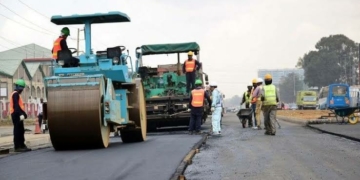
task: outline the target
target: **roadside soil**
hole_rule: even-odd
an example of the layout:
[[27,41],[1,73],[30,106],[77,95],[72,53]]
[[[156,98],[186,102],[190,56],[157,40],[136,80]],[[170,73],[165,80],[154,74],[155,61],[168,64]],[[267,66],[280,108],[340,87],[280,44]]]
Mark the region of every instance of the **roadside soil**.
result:
[[331,111],[325,110],[278,110],[277,113],[278,116],[292,117],[295,118],[307,120],[316,119],[318,119],[322,116],[328,116],[328,113],[331,113]]
[[[6,119],[1,119],[0,122],[0,126],[12,126],[13,124],[12,125],[12,120]],[[28,125],[35,125],[35,119],[26,119],[28,120],[24,120],[24,124],[25,126]]]

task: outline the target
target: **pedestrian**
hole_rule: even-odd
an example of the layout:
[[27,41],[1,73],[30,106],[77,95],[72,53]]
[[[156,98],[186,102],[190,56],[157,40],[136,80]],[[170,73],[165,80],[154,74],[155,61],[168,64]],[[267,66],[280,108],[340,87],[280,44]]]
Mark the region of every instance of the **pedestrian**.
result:
[[41,124],[42,126],[43,114],[43,98],[40,98],[40,102],[38,104],[38,108],[37,106],[38,110],[38,119],[39,127],[41,128],[42,127]]
[[261,92],[263,80],[260,78],[258,78],[257,81],[257,86],[253,93],[253,98],[256,99],[256,107],[255,111],[256,117],[255,116],[256,122],[256,127],[253,128],[255,129],[261,130],[261,116],[260,118],[262,105],[261,96]]
[[14,125],[13,133],[14,137],[13,142],[14,140],[14,146],[15,152],[23,152],[32,150],[28,148],[25,144],[25,138],[24,136],[25,132],[23,119],[27,119],[27,115],[25,112],[25,108],[24,103],[20,95],[25,87],[25,81],[22,79],[18,79],[15,83],[15,88],[10,97],[10,111],[13,125]]
[[186,92],[188,93],[195,88],[196,71],[198,71],[201,67],[201,63],[195,59],[193,59],[193,53],[194,52],[190,51],[188,53],[188,59],[184,62],[183,67],[183,73],[186,74]]
[[275,126],[276,120],[277,104],[279,101],[279,96],[275,85],[272,84],[272,77],[270,74],[266,74],[264,80],[265,78],[265,86],[262,88],[261,97],[263,104],[262,108],[264,116],[265,131],[265,135],[275,135],[276,133],[276,124]]
[[256,113],[256,104],[257,100],[254,96],[253,93],[254,95],[254,90],[256,89],[257,85],[257,80],[256,78],[252,80],[253,87],[251,91],[251,107],[253,111],[254,122],[253,125],[254,123],[254,128],[257,128]]
[[220,91],[217,89],[217,85],[216,82],[213,82],[209,84],[212,91],[212,102],[211,106],[212,116],[212,133],[215,135],[221,135],[221,128],[220,124],[222,108],[222,100]]
[[190,108],[187,110],[191,113],[189,128],[189,134],[193,135],[195,130],[196,135],[201,133],[200,128],[201,130],[201,123],[204,111],[205,102],[205,98],[211,105],[211,100],[209,94],[202,87],[202,81],[200,80],[196,80],[195,84],[196,88],[195,89],[191,91],[189,105]]

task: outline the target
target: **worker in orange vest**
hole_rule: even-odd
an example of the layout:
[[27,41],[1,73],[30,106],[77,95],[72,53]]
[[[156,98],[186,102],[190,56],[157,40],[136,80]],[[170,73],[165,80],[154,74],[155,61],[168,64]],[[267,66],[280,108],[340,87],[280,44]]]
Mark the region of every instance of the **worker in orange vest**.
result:
[[193,53],[194,52],[190,51],[188,53],[188,59],[184,62],[183,67],[183,73],[186,74],[186,92],[189,93],[191,88],[192,91],[195,87],[196,71],[200,69],[201,67],[201,63],[195,59],[193,59]]
[[[53,56],[52,58],[57,61],[55,62],[58,63],[58,51],[64,50],[68,50],[70,51],[67,45],[67,44],[66,40],[69,35],[70,37],[70,32],[69,28],[65,27],[61,30],[61,36],[54,42],[52,52]],[[63,68],[64,67],[75,67],[79,65],[79,59],[72,57],[69,59],[67,59],[71,62],[64,62]],[[63,60],[66,61],[68,60]]]
[[201,122],[203,114],[205,103],[205,98],[211,105],[211,100],[209,95],[206,91],[206,90],[202,88],[202,81],[200,80],[196,80],[195,84],[196,88],[195,89],[191,91],[189,105],[190,108],[188,110],[191,114],[190,122],[189,127],[189,134],[193,135],[194,130],[196,134],[200,134]]
[[[253,123],[255,127],[257,127],[256,114],[256,105],[257,99],[258,98],[254,97],[254,90],[256,89],[257,85],[257,80],[256,78],[252,80],[253,87],[251,91],[251,98],[252,96],[251,103],[251,107],[253,111],[254,123]],[[249,126],[250,128],[253,126]]]
[[24,103],[20,95],[25,87],[25,81],[22,79],[18,79],[15,83],[15,89],[10,98],[10,111],[12,120],[14,127],[14,131],[13,129],[14,135],[14,146],[15,152],[23,152],[32,150],[28,148],[25,144],[25,138],[24,136],[25,132],[23,119],[27,119],[27,115],[25,111]]

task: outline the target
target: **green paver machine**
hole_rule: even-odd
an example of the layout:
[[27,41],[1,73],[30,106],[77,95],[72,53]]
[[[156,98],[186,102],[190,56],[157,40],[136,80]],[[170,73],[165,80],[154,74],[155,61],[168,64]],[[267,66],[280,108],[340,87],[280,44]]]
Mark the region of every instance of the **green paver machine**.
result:
[[[143,81],[143,84],[145,89],[147,118],[148,120],[147,124],[148,131],[153,131],[161,127],[188,126],[190,119],[190,113],[186,111],[188,109],[189,101],[189,96],[186,92],[186,77],[182,70],[183,65],[180,61],[180,53],[188,53],[189,51],[193,51],[199,62],[200,48],[196,42],[188,42],[186,43],[164,44],[141,45],[143,46],[136,48],[136,55],[137,59],[136,64],[136,71]],[[160,55],[163,54],[177,54],[177,64],[166,64],[158,65],[158,67],[149,67],[143,65],[143,57],[150,55]],[[197,73],[197,79],[202,79],[203,85],[208,84],[208,76],[202,72],[202,67]],[[206,104],[202,123],[205,121],[209,112],[208,104]]]

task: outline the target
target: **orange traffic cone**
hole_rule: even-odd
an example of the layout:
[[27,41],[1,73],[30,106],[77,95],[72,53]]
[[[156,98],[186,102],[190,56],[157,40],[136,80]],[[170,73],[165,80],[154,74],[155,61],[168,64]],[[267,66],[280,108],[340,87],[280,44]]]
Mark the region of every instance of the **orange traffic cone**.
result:
[[42,134],[39,124],[38,120],[35,120],[35,130],[34,134]]

